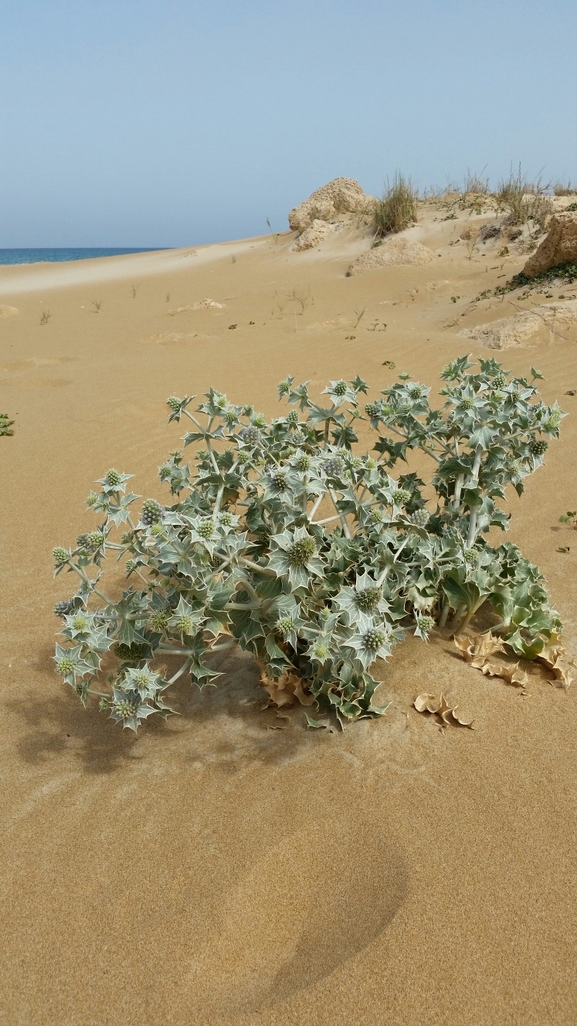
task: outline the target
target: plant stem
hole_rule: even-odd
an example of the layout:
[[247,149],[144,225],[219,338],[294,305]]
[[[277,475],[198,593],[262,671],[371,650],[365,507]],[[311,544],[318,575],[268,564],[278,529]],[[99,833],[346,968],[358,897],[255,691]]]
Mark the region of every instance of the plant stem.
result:
[[239,561],[241,564],[252,570],[262,574],[262,575],[276,578],[277,576],[274,570],[267,567],[264,567],[249,560],[245,557],[241,557]]

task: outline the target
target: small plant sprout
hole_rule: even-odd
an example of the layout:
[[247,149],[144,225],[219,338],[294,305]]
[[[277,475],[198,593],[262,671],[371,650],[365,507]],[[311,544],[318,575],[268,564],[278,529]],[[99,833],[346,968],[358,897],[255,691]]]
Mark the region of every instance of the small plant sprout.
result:
[[354,328],[357,329],[360,322],[366,312],[366,307],[360,310],[354,309],[353,311],[356,317]]
[[309,286],[306,293],[304,291],[298,292],[294,289],[290,295],[289,300],[296,304],[300,308],[301,317],[311,302],[314,304],[314,300],[311,296],[310,291],[310,286]]
[[14,421],[9,419],[8,414],[0,413],[0,436],[12,436],[14,432],[12,428]]
[[46,325],[48,322],[51,316],[51,312],[48,310],[46,310],[41,313],[40,321],[40,325]]
[[135,299],[137,295],[138,290],[138,286],[137,286],[133,285],[131,285],[131,290],[132,298]]
[[170,292],[167,292],[165,298],[165,300],[167,303],[170,302]]
[[273,235],[275,246],[278,242],[279,233],[273,231],[272,226],[268,217],[266,219],[266,223],[270,231]]
[[100,301],[92,301],[92,305],[94,306],[96,314],[97,313],[99,313],[101,309],[102,305],[102,301],[98,300]]
[[559,517],[561,523],[569,524],[573,529],[577,530],[577,509],[572,511],[567,511],[567,513]]
[[[550,440],[558,437],[563,411],[539,399],[534,380],[513,376],[493,359],[480,359],[477,367],[464,355],[443,368],[439,405],[430,404],[430,388],[405,374],[371,398],[363,378],[331,380],[318,399],[289,376],[277,386],[283,413],[271,419],[211,388],[193,409],[193,396],[168,397],[169,422],[187,421],[182,446],[195,446],[190,464],[176,448],[159,468],[160,481],[171,494],[142,500],[127,488],[130,475],[109,468],[86,501],[98,519],[96,528],[53,550],[56,576],[65,573],[75,580],[75,591],[54,609],[62,621],[55,658],[57,672],[86,705],[93,694],[116,722],[135,731],[151,714],[170,715],[166,692],[180,678],[203,688],[219,680],[208,655],[240,647],[258,661],[263,685],[284,704],[299,696],[344,724],[385,712],[373,700],[378,681],[370,672],[376,659],[387,660],[402,637],[413,634],[425,641],[436,627],[462,631],[484,604],[493,609],[494,631],[511,652],[534,659],[558,636],[562,625],[549,601],[542,576],[513,543],[489,544],[488,531],[508,528],[509,516],[501,504],[510,488],[522,495],[524,479],[541,466]],[[415,453],[427,456],[434,470],[427,485],[411,468],[396,476],[396,468]],[[358,451],[358,422],[373,431],[373,451]],[[118,567],[124,570],[128,583],[118,599]],[[108,585],[107,558],[112,564]]]

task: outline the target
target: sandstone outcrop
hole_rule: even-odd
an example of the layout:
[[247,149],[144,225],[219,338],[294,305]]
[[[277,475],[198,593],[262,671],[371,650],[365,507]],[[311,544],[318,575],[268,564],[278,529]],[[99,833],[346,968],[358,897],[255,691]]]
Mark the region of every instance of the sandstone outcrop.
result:
[[523,273],[528,277],[534,277],[541,274],[550,269],[569,262],[577,262],[577,211],[571,212],[566,211],[552,216],[550,221],[548,234],[536,251],[528,260],[523,269]]
[[299,252],[316,247],[328,237],[339,231],[343,226],[343,222],[329,222],[315,219],[311,224],[297,239],[294,244],[290,247],[292,251]]
[[393,236],[385,239],[383,243],[356,258],[347,270],[346,275],[350,276],[380,267],[394,265],[423,265],[432,261],[435,257],[435,253],[420,243],[402,236]]
[[563,302],[544,304],[532,310],[523,311],[515,315],[462,330],[458,333],[459,337],[475,341],[491,349],[501,350],[524,345],[541,330],[545,328],[561,336],[569,328],[577,322],[577,299]]
[[291,230],[301,233],[311,226],[314,220],[329,221],[342,213],[353,212],[360,212],[368,209],[373,201],[372,197],[366,195],[357,181],[340,176],[313,192],[309,198],[291,210],[288,216],[289,225]]

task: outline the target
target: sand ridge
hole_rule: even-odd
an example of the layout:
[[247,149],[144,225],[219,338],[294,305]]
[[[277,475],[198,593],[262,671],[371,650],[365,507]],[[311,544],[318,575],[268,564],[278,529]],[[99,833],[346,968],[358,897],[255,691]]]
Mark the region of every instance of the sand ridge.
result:
[[[466,351],[483,358],[494,355],[517,373],[540,369],[542,394],[571,413],[522,500],[511,500],[511,537],[541,568],[566,626],[567,646],[577,652],[577,542],[558,516],[575,505],[576,398],[565,394],[577,386],[576,328],[568,321],[561,337],[541,332],[501,355],[457,333],[519,312],[500,296],[482,295],[522,268],[526,253],[498,257],[499,241],[472,250],[459,238],[470,213],[444,221],[447,211],[430,203],[406,235],[439,254],[425,266],[384,266],[347,279],[346,269],[371,240],[354,220],[314,249],[293,253],[294,233],[204,248],[184,259],[181,251],[86,262],[87,266],[0,268],[0,292],[20,312],[0,325],[0,407],[16,420],[14,437],[1,439],[3,522],[2,678],[6,710],[1,765],[2,967],[0,1022],[13,1026],[214,1026],[351,1026],[545,1026],[572,1026],[576,1018],[574,881],[577,870],[575,838],[577,693],[553,688],[535,671],[524,695],[462,662],[448,638],[402,643],[378,670],[387,716],[335,734],[304,730],[300,719],[281,720],[268,708],[251,659],[238,654],[221,660],[225,675],[217,689],[176,688],[174,699],[181,715],[130,737],[95,709],[86,711],[53,672],[54,602],[72,590],[65,574],[52,580],[51,546],[70,543],[94,522],[82,505],[95,480],[111,466],[135,475],[130,486],[141,495],[163,497],[155,471],[185,430],[167,422],[166,396],[204,392],[210,384],[270,415],[279,415],[275,384],[291,373],[319,392],[330,379],[361,374],[377,390],[405,370],[436,390],[441,366]],[[418,693],[442,691],[475,723],[475,731],[440,727],[411,708]],[[558,288],[552,300],[538,293],[517,306],[562,302]],[[208,296],[223,306],[193,308]]]

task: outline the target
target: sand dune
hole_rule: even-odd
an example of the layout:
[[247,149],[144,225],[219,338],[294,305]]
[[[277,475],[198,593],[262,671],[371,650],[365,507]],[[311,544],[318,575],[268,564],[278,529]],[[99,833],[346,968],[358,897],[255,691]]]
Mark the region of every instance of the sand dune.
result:
[[[136,739],[94,709],[86,711],[53,673],[54,602],[70,592],[65,575],[52,580],[51,546],[70,543],[93,522],[82,504],[94,481],[112,465],[132,474],[136,493],[161,497],[155,469],[180,442],[181,426],[167,423],[165,397],[217,388],[270,414],[277,412],[275,384],[291,373],[320,391],[330,378],[361,376],[383,389],[404,369],[435,389],[442,365],[464,352],[493,357],[481,334],[465,339],[458,334],[548,303],[572,301],[571,287],[519,300],[517,293],[495,297],[493,289],[522,268],[526,254],[495,239],[474,247],[459,236],[476,214],[429,203],[421,207],[419,225],[403,234],[438,254],[425,266],[384,266],[346,278],[354,257],[370,250],[370,235],[351,216],[343,228],[306,252],[292,252],[295,233],[190,249],[57,265],[0,268],[0,295],[20,313],[0,321],[0,407],[16,420],[14,437],[2,439],[2,676],[5,716],[1,752],[2,966],[0,1021],[7,1026],[294,1026],[573,1026],[577,1016],[574,958],[576,934],[577,691],[554,689],[536,671],[524,695],[457,659],[449,638],[403,643],[377,672],[391,707],[381,720],[354,724],[343,735],[304,730],[300,716],[280,721],[265,705],[254,665],[242,654],[225,659],[218,689],[175,688],[179,717],[145,726]],[[577,539],[558,515],[577,506],[577,398],[577,326],[568,320],[560,335],[545,332],[520,341],[502,356],[506,367],[524,375],[532,364],[543,373],[542,393],[572,414],[522,500],[511,500],[511,538],[541,567],[566,626],[567,648],[577,653]],[[443,689],[475,723],[475,731],[440,728],[411,708],[418,693]],[[197,308],[207,296],[223,306]]]

